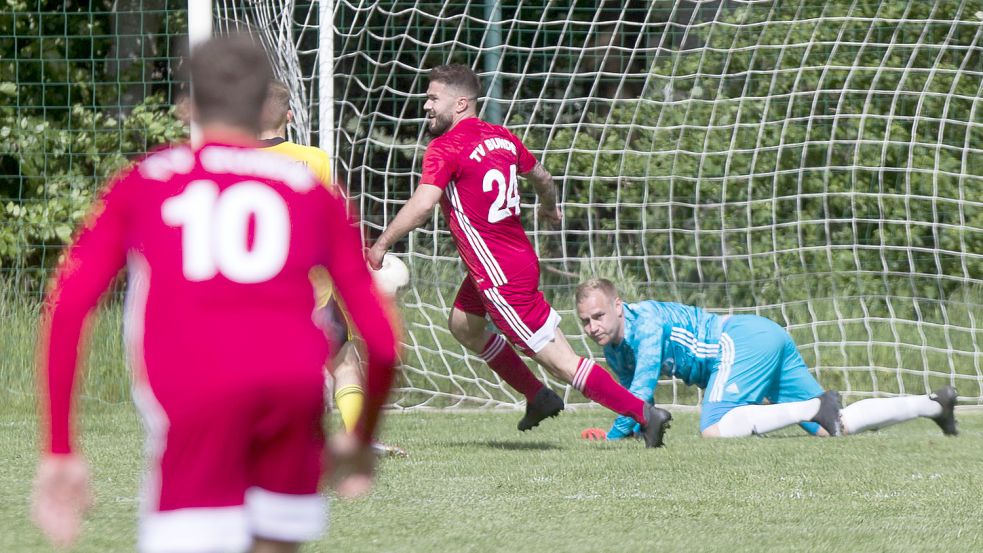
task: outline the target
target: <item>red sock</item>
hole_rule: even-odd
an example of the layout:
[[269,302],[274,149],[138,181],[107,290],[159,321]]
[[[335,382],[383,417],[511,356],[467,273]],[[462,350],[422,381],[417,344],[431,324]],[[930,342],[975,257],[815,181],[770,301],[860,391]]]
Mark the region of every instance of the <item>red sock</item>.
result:
[[483,360],[507,383],[526,397],[527,401],[531,402],[539,390],[545,385],[537,379],[527,366],[501,335],[495,334],[489,339],[479,357]]
[[575,388],[582,392],[584,396],[619,414],[629,416],[641,424],[645,425],[645,402],[631,394],[628,390],[615,381],[608,372],[589,359],[582,358],[574,377],[572,384]]

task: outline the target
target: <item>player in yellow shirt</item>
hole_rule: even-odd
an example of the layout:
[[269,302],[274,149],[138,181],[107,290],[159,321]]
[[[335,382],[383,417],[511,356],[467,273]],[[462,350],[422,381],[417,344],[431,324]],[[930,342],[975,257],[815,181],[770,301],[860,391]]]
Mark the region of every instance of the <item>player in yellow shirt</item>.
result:
[[[317,307],[333,341],[342,345],[332,360],[333,374],[334,402],[339,411],[346,430],[352,432],[362,409],[364,398],[362,366],[357,347],[351,334],[347,316],[333,298],[332,284],[326,270],[311,273],[311,279],[317,298]],[[286,126],[292,120],[293,114],[289,107],[290,89],[281,82],[272,81],[261,120],[262,130],[259,137],[262,148],[280,153],[306,165],[313,174],[332,191],[343,196],[343,191],[334,183],[330,168],[330,158],[326,152],[318,148],[296,144],[286,140]],[[375,447],[377,454],[387,456],[406,456],[405,450],[376,442]]]

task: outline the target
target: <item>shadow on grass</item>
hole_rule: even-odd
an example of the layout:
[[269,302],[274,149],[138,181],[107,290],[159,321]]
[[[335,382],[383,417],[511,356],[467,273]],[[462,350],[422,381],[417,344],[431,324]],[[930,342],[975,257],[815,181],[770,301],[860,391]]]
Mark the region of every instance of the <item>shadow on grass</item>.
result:
[[542,451],[549,450],[557,450],[564,449],[553,443],[540,441],[531,442],[507,440],[493,440],[489,441],[471,441],[447,442],[442,446],[453,448],[464,448],[471,449],[478,447],[495,450],[508,450],[519,451],[538,450]]

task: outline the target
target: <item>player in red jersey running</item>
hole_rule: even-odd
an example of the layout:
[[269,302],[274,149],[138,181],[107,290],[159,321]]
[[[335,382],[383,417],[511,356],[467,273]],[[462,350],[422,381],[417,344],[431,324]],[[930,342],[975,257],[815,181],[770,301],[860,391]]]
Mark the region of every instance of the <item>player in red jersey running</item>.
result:
[[531,181],[540,199],[539,217],[556,225],[562,219],[551,174],[532,156],[519,139],[505,128],[478,119],[476,108],[481,84],[472,70],[464,65],[445,65],[432,68],[425,107],[429,119],[428,130],[434,137],[424,156],[421,184],[367,253],[369,264],[376,269],[388,248],[430,217],[434,206],[439,202],[468,273],[459,290],[448,322],[450,331],[461,344],[478,355],[511,386],[527,398],[526,413],[517,426],[524,431],[564,409],[562,400],[538,380],[501,335],[486,331],[485,316],[489,316],[509,342],[542,365],[548,372],[567,382],[594,401],[641,424],[647,447],[659,447],[671,415],[632,395],[594,362],[575,353],[558,328],[560,317],[547,302],[539,288],[539,260],[526,235],[519,217],[520,200],[517,175]]
[[58,268],[44,311],[39,353],[44,440],[32,504],[33,519],[54,543],[69,544],[76,539],[89,498],[87,471],[70,422],[83,323],[124,264],[128,278],[124,333],[132,372],[134,397],[147,429],[148,470],[142,487],[138,547],[143,552],[293,552],[301,542],[319,537],[326,525],[326,501],[318,492],[324,455],[323,366],[329,352],[325,334],[314,322],[315,297],[307,276],[313,267],[325,266],[365,341],[367,354],[366,403],[357,433],[345,436],[334,451],[339,468],[351,471],[338,484],[341,495],[358,495],[369,487],[374,456],[370,448],[382,405],[392,384],[398,341],[388,313],[392,306],[375,290],[361,255],[358,231],[351,226],[343,201],[328,192],[307,169],[278,154],[254,150],[260,112],[272,73],[264,51],[244,37],[214,39],[196,48],[191,61],[194,115],[203,128],[204,145],[196,150],[182,144],[153,153],[114,179],[103,193]]

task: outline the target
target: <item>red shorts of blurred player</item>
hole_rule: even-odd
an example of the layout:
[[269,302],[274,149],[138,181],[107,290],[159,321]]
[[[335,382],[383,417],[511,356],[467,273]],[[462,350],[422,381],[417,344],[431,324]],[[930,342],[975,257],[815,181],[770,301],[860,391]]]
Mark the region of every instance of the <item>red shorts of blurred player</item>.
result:
[[504,285],[479,291],[471,277],[466,277],[460,287],[454,302],[455,307],[467,313],[481,317],[488,315],[496,326],[509,341],[513,345],[531,357],[537,353],[554,338],[560,321],[558,313],[549,305],[539,287],[539,272],[537,263],[516,274],[508,274],[508,282]]
[[[325,438],[321,421],[324,410],[323,373],[320,366],[304,371],[271,366],[262,371],[230,363],[230,370],[241,369],[239,377],[190,381],[184,389],[154,389],[138,377],[133,395],[146,424],[149,468],[143,482],[138,549],[143,552],[165,552],[246,551],[254,536],[280,541],[301,542],[318,538],[327,525],[327,501],[317,493],[321,476]],[[277,378],[262,375],[275,371]]]

